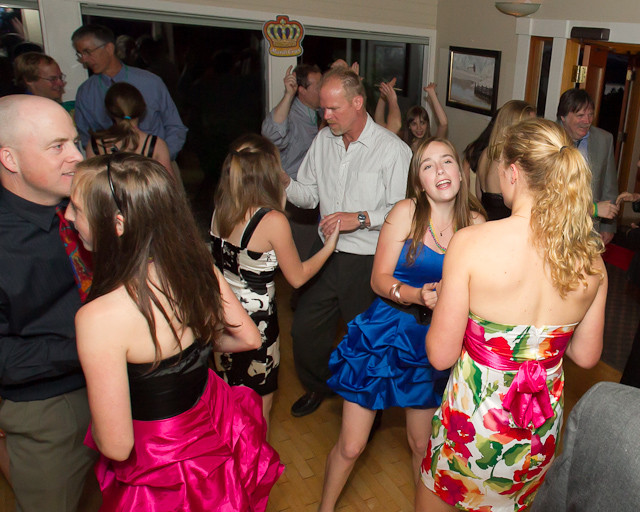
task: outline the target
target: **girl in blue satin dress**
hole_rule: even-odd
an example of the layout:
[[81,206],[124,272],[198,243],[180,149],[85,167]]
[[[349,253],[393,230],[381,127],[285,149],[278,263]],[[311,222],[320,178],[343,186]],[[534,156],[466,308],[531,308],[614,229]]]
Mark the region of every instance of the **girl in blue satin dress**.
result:
[[430,314],[437,300],[437,285],[441,278],[444,255],[448,244],[455,231],[474,223],[484,222],[481,206],[475,201],[471,204],[456,149],[445,139],[431,138],[421,143],[414,154],[409,171],[407,199],[398,202],[390,212],[381,231],[375,256],[371,282],[373,290],[379,295],[370,308],[349,323],[347,334],[332,355],[329,364],[332,375],[327,384],[344,399],[341,435],[328,456],[322,498],[318,512],[333,511],[341,491],[358,457],[364,450],[377,410],[398,406],[406,408],[408,442],[412,451],[413,470],[416,479],[430,434],[432,414],[440,404],[449,371],[436,371],[430,365],[425,352],[425,340]]

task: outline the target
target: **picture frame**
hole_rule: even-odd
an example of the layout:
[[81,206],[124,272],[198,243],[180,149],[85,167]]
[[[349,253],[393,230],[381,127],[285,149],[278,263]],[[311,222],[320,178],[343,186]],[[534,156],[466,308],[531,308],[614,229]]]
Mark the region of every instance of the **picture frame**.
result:
[[446,105],[456,108],[490,116],[496,113],[501,53],[500,51],[488,50],[450,46],[449,51],[449,60]]

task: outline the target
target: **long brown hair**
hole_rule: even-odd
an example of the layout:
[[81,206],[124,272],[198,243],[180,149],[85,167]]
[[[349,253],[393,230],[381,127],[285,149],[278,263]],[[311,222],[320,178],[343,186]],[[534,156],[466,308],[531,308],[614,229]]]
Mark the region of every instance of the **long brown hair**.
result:
[[215,217],[219,233],[222,238],[228,237],[236,225],[242,221],[249,209],[257,207],[267,207],[279,211],[283,211],[284,188],[280,179],[281,165],[279,152],[273,143],[264,137],[254,134],[247,134],[236,139],[230,146],[230,151],[223,164],[221,177],[215,196]]
[[146,103],[140,91],[134,86],[125,82],[118,82],[110,87],[105,96],[105,107],[114,124],[107,129],[96,132],[90,132],[102,147],[115,145],[122,141],[121,151],[135,151],[139,143],[139,134],[133,127],[132,120],[140,119],[146,113]]
[[594,230],[590,212],[592,207],[591,172],[586,161],[564,129],[552,121],[541,119],[527,119],[511,127],[506,131],[501,158],[506,165],[517,164],[523,171],[529,188],[534,198],[530,223],[533,241],[541,252],[550,271],[552,282],[562,297],[582,284],[587,287],[586,276],[603,274],[594,265],[594,259],[605,250],[601,238]]
[[[199,233],[185,196],[176,186],[171,176],[162,165],[152,159],[131,153],[124,152],[111,155],[101,155],[77,164],[72,191],[77,191],[85,208],[92,237],[94,274],[89,301],[123,286],[147,321],[155,347],[155,367],[161,359],[161,352],[157,337],[153,306],[157,307],[170,326],[178,344],[180,339],[170,320],[171,312],[183,326],[192,328],[195,337],[204,343],[212,343],[225,324],[219,285],[213,270],[213,260]],[[124,232],[118,237],[115,225],[118,213],[124,217]],[[149,277],[149,264],[154,263],[158,283],[151,283]],[[160,302],[158,294],[162,294],[168,300],[170,311],[166,311]]]
[[[409,236],[412,240],[407,257],[408,263],[414,263],[418,250],[423,247],[423,242],[428,226],[431,214],[431,207],[426,194],[420,181],[420,165],[423,154],[430,144],[437,142],[446,145],[450,150],[458,166],[459,172],[462,173],[459,155],[453,145],[447,139],[432,137],[421,142],[413,155],[410,165],[407,187],[407,198],[413,199],[415,207],[411,228]],[[472,210],[486,217],[486,213],[480,203],[474,196],[470,196],[466,179],[462,177],[459,190],[454,203],[454,212],[453,227],[454,231],[464,228],[472,223]]]

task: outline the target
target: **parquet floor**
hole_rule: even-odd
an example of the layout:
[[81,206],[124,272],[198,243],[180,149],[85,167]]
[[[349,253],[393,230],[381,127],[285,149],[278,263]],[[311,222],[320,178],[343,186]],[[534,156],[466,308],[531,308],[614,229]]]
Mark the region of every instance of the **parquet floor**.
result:
[[[280,387],[275,399],[272,414],[270,441],[280,454],[286,470],[272,491],[267,512],[315,512],[320,498],[326,455],[336,441],[340,426],[342,401],[339,397],[328,398],[314,414],[301,418],[294,418],[289,414],[290,405],[303,393],[293,368],[290,332],[292,315],[289,305],[291,289],[281,277],[277,282],[279,313],[281,328],[281,354]],[[380,429],[358,462],[337,507],[340,512],[372,511],[407,512],[413,510],[414,485],[410,467],[410,455],[404,431],[404,415],[402,410],[385,411]],[[618,381],[621,373],[601,361],[593,370],[584,370],[577,367],[569,360],[565,360],[566,382],[565,395],[567,415],[582,394],[595,383],[603,380]],[[0,475],[0,512],[14,511],[14,502],[12,493],[4,478]],[[96,486],[89,485],[80,512],[95,511],[100,498]]]

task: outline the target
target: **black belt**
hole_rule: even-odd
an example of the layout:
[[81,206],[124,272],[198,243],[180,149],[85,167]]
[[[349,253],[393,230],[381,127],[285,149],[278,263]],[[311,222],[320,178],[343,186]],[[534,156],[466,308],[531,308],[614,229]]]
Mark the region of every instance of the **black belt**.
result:
[[431,322],[432,310],[425,306],[417,305],[419,304],[402,305],[389,299],[382,297],[380,297],[382,301],[393,308],[413,316],[419,324],[424,325],[429,325]]

